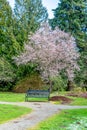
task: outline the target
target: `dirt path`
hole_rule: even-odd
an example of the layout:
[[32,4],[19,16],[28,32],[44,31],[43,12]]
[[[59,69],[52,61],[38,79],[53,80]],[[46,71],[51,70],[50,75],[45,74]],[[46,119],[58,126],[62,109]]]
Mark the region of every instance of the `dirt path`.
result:
[[12,120],[6,123],[0,125],[0,130],[27,130],[27,128],[29,128],[35,125],[40,122],[40,121],[45,119],[50,116],[54,114],[54,113],[58,113],[60,110],[65,109],[71,109],[78,108],[76,109],[81,108],[87,108],[87,106],[74,106],[62,105],[58,105],[52,104],[49,102],[44,103],[42,102],[22,102],[16,103],[4,102],[0,102],[0,104],[10,104],[15,105],[28,107],[33,109],[33,112],[24,116],[20,118],[18,118],[14,120]]

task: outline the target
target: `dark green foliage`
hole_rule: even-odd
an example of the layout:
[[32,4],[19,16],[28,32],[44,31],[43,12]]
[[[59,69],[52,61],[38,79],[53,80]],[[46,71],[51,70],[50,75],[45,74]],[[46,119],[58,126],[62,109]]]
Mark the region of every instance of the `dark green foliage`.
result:
[[18,54],[18,53],[20,50],[20,46],[18,42],[17,42],[15,37],[13,33],[13,15],[12,10],[8,2],[6,1],[8,0],[0,0],[0,90],[7,90],[11,87],[13,82],[14,82],[16,74],[15,76],[15,70],[13,65],[12,64],[12,56]]
[[0,58],[0,81],[12,81],[14,78],[15,77],[14,70],[10,63],[4,58]]
[[13,22],[12,17],[12,12],[11,7],[10,7],[8,2],[5,0],[1,0],[0,3],[0,56],[4,56],[3,55],[7,57],[12,57],[10,56],[15,55],[20,48],[20,47],[13,34],[12,27],[12,20]]
[[18,54],[22,51],[23,51],[24,42],[26,41],[30,32],[35,32],[35,30],[39,27],[40,23],[46,20],[48,16],[47,11],[43,6],[41,0],[15,0],[15,5],[14,12],[11,8],[9,4],[10,3],[6,1],[8,0],[0,0],[0,90],[4,90],[3,91],[7,90],[12,89],[13,85],[15,85],[16,82],[23,78],[25,78],[23,77],[32,73],[32,72],[36,72],[34,70],[34,65],[29,65],[17,67],[13,62],[12,57]]
[[81,59],[79,60],[80,70],[79,72],[76,72],[76,76],[75,81],[77,84],[77,85],[83,87],[81,88],[86,88],[87,91],[87,52],[83,52],[81,55]]
[[67,86],[67,81],[65,77],[64,78],[64,80],[62,75],[60,75],[58,76],[53,78],[52,77],[53,86],[52,90],[55,91],[62,91],[66,90]]
[[79,48],[80,50],[81,48],[81,50],[85,48],[84,43],[85,45],[85,32],[82,30],[85,30],[87,22],[86,19],[87,14],[86,14],[87,12],[85,12],[86,8],[86,4],[85,4],[84,0],[78,0],[80,1],[72,0],[60,0],[60,3],[59,3],[57,8],[53,10],[54,14],[54,18],[50,20],[50,23],[53,28],[55,28],[57,26],[61,29],[67,32],[69,32],[76,38],[77,44]]
[[75,37],[79,52],[80,52],[81,56],[79,62],[80,67],[80,71],[78,72],[76,72],[76,76],[75,80],[78,85],[83,86],[87,86],[87,79],[86,81],[87,73],[87,61],[86,63],[87,59],[87,0],[60,0],[60,1],[57,8],[53,10],[54,14],[54,18],[49,20],[49,22],[53,29],[57,26],[62,30],[63,30],[70,33]]
[[14,85],[15,77],[16,77],[15,72],[13,66],[9,63],[5,57],[0,57],[0,91],[4,91],[11,90],[12,86],[13,83]]
[[8,2],[5,0],[1,0],[0,3],[0,82],[5,82],[5,81],[7,82],[12,80],[13,81],[14,74],[13,73],[14,70],[11,63],[12,62],[11,57],[19,52],[17,51],[20,50],[20,47],[17,41],[16,40],[12,30],[12,23],[13,21],[12,16],[12,12],[11,7],[10,7]]
[[17,78],[16,78],[18,82],[21,78],[22,79],[28,75],[30,75],[38,72],[36,71],[35,67],[36,69],[36,65],[31,63],[28,64],[24,65],[17,66],[19,67],[15,68],[17,69],[17,74],[16,72]]
[[45,7],[43,7],[42,2],[41,0],[15,0],[15,6],[14,11],[16,22],[14,24],[14,33],[16,37],[17,41],[23,44],[23,42],[27,40],[28,34],[31,32],[35,32],[38,27],[39,27],[40,23],[46,21],[48,16],[47,11]]

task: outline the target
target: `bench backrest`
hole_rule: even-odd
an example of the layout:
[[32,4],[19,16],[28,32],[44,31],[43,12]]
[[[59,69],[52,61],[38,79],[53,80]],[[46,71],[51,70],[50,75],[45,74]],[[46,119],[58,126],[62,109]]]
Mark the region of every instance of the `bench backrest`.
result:
[[48,90],[28,90],[26,93],[27,96],[32,97],[30,96],[37,97],[49,97],[50,93],[50,91]]

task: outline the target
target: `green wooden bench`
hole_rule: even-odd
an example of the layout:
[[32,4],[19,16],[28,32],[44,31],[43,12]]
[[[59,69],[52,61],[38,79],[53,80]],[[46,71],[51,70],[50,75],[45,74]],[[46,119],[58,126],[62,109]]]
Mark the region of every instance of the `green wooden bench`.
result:
[[50,94],[50,90],[49,89],[47,90],[28,90],[25,95],[25,101],[29,101],[29,98],[47,98],[49,101]]

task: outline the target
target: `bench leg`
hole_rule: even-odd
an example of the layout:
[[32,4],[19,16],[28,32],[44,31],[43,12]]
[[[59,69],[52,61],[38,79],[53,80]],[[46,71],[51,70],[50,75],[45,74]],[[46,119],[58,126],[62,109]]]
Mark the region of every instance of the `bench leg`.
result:
[[28,100],[27,96],[26,98],[25,96],[25,102],[29,101]]

